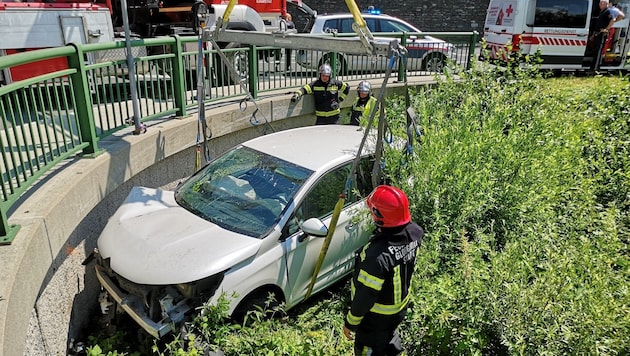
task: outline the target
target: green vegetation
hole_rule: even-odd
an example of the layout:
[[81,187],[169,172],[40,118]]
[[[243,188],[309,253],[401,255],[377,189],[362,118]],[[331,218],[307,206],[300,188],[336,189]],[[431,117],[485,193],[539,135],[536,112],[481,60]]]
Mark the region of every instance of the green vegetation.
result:
[[[473,71],[461,74],[464,80],[442,79],[437,85],[418,89],[411,98],[421,131],[411,156],[388,146],[386,153],[386,169],[393,184],[409,193],[414,218],[428,232],[418,259],[413,304],[401,329],[409,355],[442,354],[479,355],[483,354],[540,355],[586,354],[619,355],[630,354],[630,217],[630,85],[625,77],[568,78],[543,78],[535,69],[512,69],[508,71]],[[225,322],[225,305],[210,307],[192,324],[187,335],[163,347],[154,346],[153,352],[160,355],[199,355],[205,350],[221,349],[227,355],[351,355],[352,345],[341,334],[349,293],[347,286],[281,318],[266,319],[263,310],[253,313],[243,326]],[[395,134],[405,137],[405,99],[395,98],[388,102],[388,123]]]
[[[424,88],[411,98],[423,133],[412,157],[392,152],[388,155],[393,182],[410,193],[414,218],[426,228],[428,233],[418,264],[414,305],[404,328],[410,354],[484,354],[493,352],[515,354],[627,354],[630,350],[629,229],[630,185],[630,87],[626,79],[611,77],[541,79],[536,71],[514,69],[498,76],[496,72],[466,73],[463,81],[446,80],[435,86]],[[395,102],[390,105],[395,112],[402,112],[405,103]],[[394,130],[404,132],[401,121]]]

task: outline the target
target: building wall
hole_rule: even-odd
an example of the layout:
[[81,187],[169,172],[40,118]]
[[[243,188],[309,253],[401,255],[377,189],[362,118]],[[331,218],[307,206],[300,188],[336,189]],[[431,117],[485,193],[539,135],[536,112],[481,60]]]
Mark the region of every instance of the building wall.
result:
[[[359,9],[363,11],[371,5],[385,13],[405,20],[423,31],[428,32],[477,31],[482,32],[489,0],[443,0],[439,2],[424,0],[356,0]],[[345,1],[335,0],[303,0],[306,4],[321,14],[325,13],[348,12]]]

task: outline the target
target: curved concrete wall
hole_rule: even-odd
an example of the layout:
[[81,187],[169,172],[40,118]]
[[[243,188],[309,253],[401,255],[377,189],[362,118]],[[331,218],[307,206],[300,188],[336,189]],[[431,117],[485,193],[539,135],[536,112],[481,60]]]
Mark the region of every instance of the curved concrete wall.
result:
[[[134,137],[131,128],[98,142],[103,153],[94,158],[79,158],[70,160],[43,178],[39,184],[26,194],[10,215],[9,222],[22,226],[12,245],[0,247],[0,356],[66,355],[69,340],[78,337],[98,308],[97,299],[100,289],[91,264],[82,265],[96,245],[96,240],[107,221],[134,185],[160,187],[188,176],[194,172],[195,152],[194,145],[197,133],[197,115],[192,115],[185,118],[148,122],[148,132]],[[255,106],[250,103],[244,112],[235,104],[209,109],[206,114],[213,136],[210,143],[212,157],[245,140],[273,131],[268,125],[251,126],[250,118]],[[314,123],[312,100],[308,96],[296,105],[289,102],[289,96],[285,95],[257,102],[260,109],[276,131]],[[353,89],[344,107],[351,106],[355,94]],[[403,87],[392,85],[387,91],[400,91]]]

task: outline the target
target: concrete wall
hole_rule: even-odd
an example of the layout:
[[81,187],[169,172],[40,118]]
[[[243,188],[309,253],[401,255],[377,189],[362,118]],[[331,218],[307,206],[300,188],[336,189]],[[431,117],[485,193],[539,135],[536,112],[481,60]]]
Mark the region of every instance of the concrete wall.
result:
[[[22,225],[12,245],[0,246],[0,356],[38,356],[65,355],[70,339],[83,337],[80,332],[88,325],[90,316],[99,311],[97,299],[100,289],[93,271],[93,263],[82,265],[96,245],[96,240],[107,221],[133,186],[160,187],[189,176],[194,170],[197,123],[196,114],[183,118],[149,122],[146,134],[134,136],[131,128],[98,142],[102,152],[98,157],[71,159],[42,179],[40,183],[25,195],[14,211],[9,213],[9,223]],[[236,104],[209,109],[206,113],[213,136],[210,144],[212,157],[243,141],[272,131],[267,125],[252,126],[249,121],[254,105],[241,112]],[[296,105],[290,103],[288,94],[259,101],[258,105],[265,117],[270,120],[275,131],[314,124],[312,97],[307,96]],[[388,86],[388,94],[402,91],[401,84]],[[351,105],[356,94],[353,89],[349,98],[343,103],[345,108]],[[418,85],[433,80],[423,77],[420,82],[409,81],[409,85]],[[379,87],[381,82],[373,82],[373,87]]]
[[[440,1],[420,0],[355,0],[360,10],[364,10],[371,5],[385,13],[405,20],[423,31],[430,32],[475,31],[482,32],[489,0],[444,0]],[[312,1],[306,0],[304,2],[319,13],[325,13],[348,12],[345,1],[331,0]]]

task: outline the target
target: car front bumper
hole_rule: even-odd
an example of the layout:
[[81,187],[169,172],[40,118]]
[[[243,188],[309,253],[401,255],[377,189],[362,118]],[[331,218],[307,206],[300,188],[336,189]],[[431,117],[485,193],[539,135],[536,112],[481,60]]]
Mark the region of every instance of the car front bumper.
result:
[[191,309],[186,303],[179,303],[172,308],[169,312],[169,316],[157,322],[153,321],[144,311],[143,301],[139,297],[129,294],[127,294],[120,290],[108,275],[105,268],[99,265],[95,266],[96,275],[100,283],[103,287],[120,307],[148,333],[156,338],[160,338],[165,335],[174,330],[174,319],[183,319],[184,314]]

